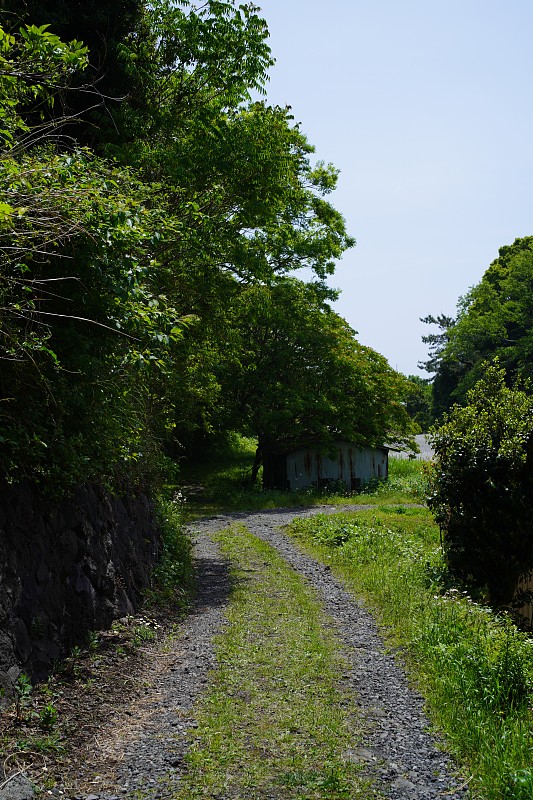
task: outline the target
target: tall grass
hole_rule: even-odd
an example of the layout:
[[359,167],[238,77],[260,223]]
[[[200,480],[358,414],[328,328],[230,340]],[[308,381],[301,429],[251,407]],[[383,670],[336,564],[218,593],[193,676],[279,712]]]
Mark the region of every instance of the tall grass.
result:
[[424,508],[395,508],[386,506],[376,510],[295,521],[290,532],[308,549],[327,562],[376,610],[392,641],[402,646],[410,668],[426,697],[433,719],[445,733],[450,748],[471,778],[473,797],[489,800],[531,800],[533,796],[533,741],[531,704],[533,699],[533,642],[516,628],[510,620],[473,601],[467,594],[451,585],[439,543],[439,532]]
[[384,502],[388,504],[414,503],[424,504],[427,486],[426,467],[424,461],[402,459],[391,457],[389,461],[389,474],[386,480],[375,479],[369,482],[358,496],[361,503],[380,505]]

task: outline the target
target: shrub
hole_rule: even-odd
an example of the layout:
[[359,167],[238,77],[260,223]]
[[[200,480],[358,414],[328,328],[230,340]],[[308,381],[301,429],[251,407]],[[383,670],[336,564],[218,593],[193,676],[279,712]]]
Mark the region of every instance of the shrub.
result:
[[462,580],[488,589],[492,606],[506,605],[511,602],[519,577],[533,567],[533,400],[526,392],[505,386],[505,372],[496,365],[488,368],[485,376],[468,394],[468,405],[464,407],[455,406],[444,418],[442,426],[431,431],[431,439],[436,457],[430,479],[429,506],[442,530],[445,550],[451,570]]
[[153,573],[154,584],[151,593],[151,599],[156,602],[163,602],[174,601],[178,606],[186,604],[193,577],[192,554],[192,545],[184,527],[182,510],[180,504],[182,499],[180,493],[170,501],[159,498],[156,507],[157,516],[162,538],[162,549],[160,561]]

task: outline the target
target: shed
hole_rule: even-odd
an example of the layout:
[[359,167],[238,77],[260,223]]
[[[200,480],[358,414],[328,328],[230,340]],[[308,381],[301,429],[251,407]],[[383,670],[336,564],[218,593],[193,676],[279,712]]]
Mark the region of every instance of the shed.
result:
[[344,482],[348,491],[358,491],[364,483],[374,478],[388,478],[388,448],[384,446],[358,446],[345,440],[338,440],[330,451],[325,452],[315,445],[306,445],[289,451],[263,453],[263,486],[268,489],[285,489],[296,490],[312,487],[321,488],[338,481]]

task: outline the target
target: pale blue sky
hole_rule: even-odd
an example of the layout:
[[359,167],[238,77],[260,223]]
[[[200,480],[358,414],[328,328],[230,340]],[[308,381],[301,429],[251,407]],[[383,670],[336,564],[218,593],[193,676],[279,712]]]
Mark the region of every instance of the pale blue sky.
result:
[[292,106],[293,113],[321,159],[333,162],[341,171],[339,187],[331,200],[345,217],[358,245],[341,260],[331,283],[343,291],[336,308],[359,333],[359,340],[381,352],[399,371],[427,376],[416,365],[428,353],[420,338],[427,329],[418,319],[429,313],[454,313],[458,298],[479,280],[501,246],[533,232],[533,3],[529,0],[448,0],[444,3],[422,0],[258,0],[271,32],[270,45],[277,62],[267,88],[269,103]]

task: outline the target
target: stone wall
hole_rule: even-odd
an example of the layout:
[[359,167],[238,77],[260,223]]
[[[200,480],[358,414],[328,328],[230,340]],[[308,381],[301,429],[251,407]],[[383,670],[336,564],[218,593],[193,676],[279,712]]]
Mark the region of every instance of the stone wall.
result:
[[70,499],[54,504],[41,498],[35,488],[28,484],[14,487],[4,486],[0,492],[0,689],[3,696],[10,695],[14,681],[22,670],[36,680],[47,676],[56,660],[64,656],[74,644],[83,642],[88,631],[106,628],[113,619],[132,613],[137,607],[143,589],[149,585],[151,571],[159,556],[159,538],[151,506],[146,497],[119,498],[90,486],[79,488]]

